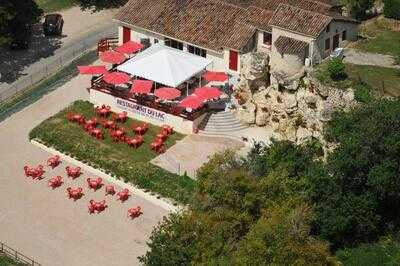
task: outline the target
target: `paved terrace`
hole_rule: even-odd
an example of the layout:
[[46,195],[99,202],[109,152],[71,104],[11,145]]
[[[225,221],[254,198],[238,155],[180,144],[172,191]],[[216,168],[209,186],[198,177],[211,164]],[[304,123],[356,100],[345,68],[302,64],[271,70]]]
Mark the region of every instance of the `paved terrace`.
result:
[[[64,162],[53,171],[46,167],[45,179],[38,181],[34,181],[24,176],[23,169],[24,164],[35,165],[43,163],[51,155],[28,142],[28,132],[43,120],[64,108],[70,103],[78,99],[88,99],[88,94],[85,88],[90,81],[90,77],[79,76],[43,98],[4,121],[0,125],[0,239],[29,257],[33,258],[43,265],[78,265],[82,266],[89,265],[138,265],[137,256],[144,254],[147,248],[145,243],[149,236],[153,227],[168,212],[157,205],[135,195],[123,204],[108,196],[106,200],[109,207],[106,211],[98,215],[89,215],[87,211],[87,204],[90,199],[100,200],[104,198],[104,189],[97,192],[88,191],[84,180],[93,174],[86,172],[79,178],[74,181],[65,178],[63,186],[53,191],[47,187],[48,177],[55,175],[61,175],[65,177],[64,167],[71,164]],[[65,188],[71,185],[84,187],[86,195],[75,203],[67,198]],[[126,217],[128,208],[137,205],[141,205],[144,213],[140,218],[132,221]]]

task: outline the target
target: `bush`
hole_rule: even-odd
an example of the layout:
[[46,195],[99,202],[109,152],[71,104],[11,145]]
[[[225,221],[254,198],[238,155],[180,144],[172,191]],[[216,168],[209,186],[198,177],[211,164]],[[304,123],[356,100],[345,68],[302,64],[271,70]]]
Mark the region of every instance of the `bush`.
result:
[[400,19],[400,0],[384,0],[384,13],[385,17],[390,18],[396,19]]
[[329,61],[327,69],[330,76],[333,80],[341,80],[345,78],[346,78],[345,67],[345,66],[341,59],[335,58],[334,58]]
[[371,85],[370,87],[369,84],[362,82],[354,86],[354,97],[358,102],[365,103],[371,102],[374,98],[371,91],[372,91]]

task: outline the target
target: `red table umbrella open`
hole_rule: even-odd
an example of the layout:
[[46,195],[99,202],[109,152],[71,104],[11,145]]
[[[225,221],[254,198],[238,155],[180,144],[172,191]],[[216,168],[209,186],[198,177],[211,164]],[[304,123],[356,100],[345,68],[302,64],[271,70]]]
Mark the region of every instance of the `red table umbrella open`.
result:
[[130,92],[132,93],[147,94],[151,92],[151,89],[153,85],[153,81],[147,80],[133,80],[132,88]]
[[203,103],[202,99],[197,96],[192,94],[188,96],[179,103],[178,106],[187,108],[196,109],[197,109],[203,105]]
[[212,81],[223,82],[229,79],[227,74],[223,72],[207,71],[203,74],[202,78],[206,80],[207,81]]
[[108,72],[105,66],[78,66],[78,71],[79,69],[80,74],[87,74],[92,75],[101,74],[103,75],[108,73]]
[[166,87],[162,87],[158,89],[153,93],[157,96],[157,97],[165,100],[171,100],[176,98],[180,96],[181,96],[181,91],[175,88]]
[[124,54],[118,52],[112,51],[105,51],[100,54],[100,57],[102,61],[114,64],[118,64],[124,61],[126,58],[124,55]]
[[201,98],[201,99],[205,100],[217,98],[222,94],[220,90],[218,88],[212,87],[201,87],[195,89],[194,94]]
[[107,74],[103,77],[103,80],[108,83],[117,85],[118,84],[122,84],[126,83],[130,80],[130,76],[128,74],[121,72],[112,72]]
[[128,41],[123,44],[114,50],[120,53],[128,54],[132,54],[137,52],[144,48],[144,45],[141,45],[143,44],[132,41]]

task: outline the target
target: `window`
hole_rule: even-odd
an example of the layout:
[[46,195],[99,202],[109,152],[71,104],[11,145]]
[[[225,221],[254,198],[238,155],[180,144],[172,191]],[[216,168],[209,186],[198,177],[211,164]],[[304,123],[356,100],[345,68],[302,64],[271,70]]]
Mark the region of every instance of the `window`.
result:
[[206,50],[200,48],[195,46],[189,45],[188,46],[188,52],[199,56],[206,57]]
[[183,43],[180,42],[172,39],[166,38],[165,39],[165,45],[176,49],[183,50]]
[[325,50],[329,50],[330,48],[330,38],[329,38],[325,40]]
[[329,32],[330,30],[330,24],[328,24],[326,28],[326,32]]
[[263,35],[263,44],[266,45],[270,46],[272,42],[272,34],[267,32],[264,32]]
[[158,39],[154,38],[154,44],[156,44],[160,41]]
[[346,32],[347,31],[343,31],[342,34],[342,41],[345,41],[347,39]]

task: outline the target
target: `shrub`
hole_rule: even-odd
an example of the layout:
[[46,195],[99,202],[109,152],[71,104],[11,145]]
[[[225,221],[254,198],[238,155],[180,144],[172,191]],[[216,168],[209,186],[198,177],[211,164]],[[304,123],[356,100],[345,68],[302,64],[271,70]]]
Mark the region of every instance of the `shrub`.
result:
[[385,17],[390,18],[396,19],[400,19],[400,0],[384,0],[384,13]]
[[374,97],[371,92],[372,90],[371,86],[368,84],[364,82],[361,82],[354,86],[354,98],[359,102],[366,103],[371,102],[374,98]]
[[341,59],[335,58],[334,58],[329,61],[327,69],[330,76],[333,80],[340,80],[346,78],[345,67],[345,66]]

